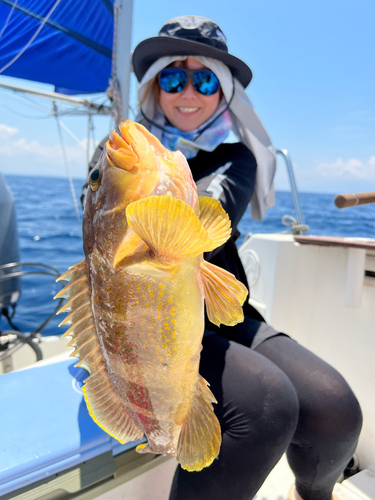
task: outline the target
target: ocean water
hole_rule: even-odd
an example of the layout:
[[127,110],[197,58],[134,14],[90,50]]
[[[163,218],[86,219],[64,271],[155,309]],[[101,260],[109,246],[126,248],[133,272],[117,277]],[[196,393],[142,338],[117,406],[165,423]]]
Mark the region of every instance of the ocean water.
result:
[[[83,258],[81,227],[77,219],[67,179],[31,177],[4,176],[15,198],[18,226],[21,262],[36,262],[52,266],[62,273]],[[375,238],[375,204],[339,210],[333,204],[334,194],[300,193],[300,202],[305,221],[310,227],[309,234],[320,235]],[[22,291],[13,321],[22,331],[29,332],[35,329],[52,312],[56,305],[53,297],[61,287],[53,278],[45,276],[24,276],[22,280]],[[241,234],[239,245],[247,233],[270,233],[284,231],[289,229],[280,222],[284,215],[295,216],[291,196],[289,192],[276,192],[276,206],[270,209],[262,223],[251,220],[248,209],[239,226]],[[66,327],[58,328],[61,316],[53,319],[43,331],[44,336],[64,332]],[[78,201],[83,181],[74,180],[75,191]],[[8,329],[6,321],[3,317],[0,321],[0,329]]]

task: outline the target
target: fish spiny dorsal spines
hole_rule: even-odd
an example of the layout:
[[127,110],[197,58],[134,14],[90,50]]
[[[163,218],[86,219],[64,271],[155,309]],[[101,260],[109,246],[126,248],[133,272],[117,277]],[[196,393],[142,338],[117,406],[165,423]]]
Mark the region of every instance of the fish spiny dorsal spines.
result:
[[82,261],[72,266],[63,274],[55,281],[57,282],[63,280],[64,280],[73,273],[82,271],[85,273],[86,264],[85,261]]
[[88,297],[89,293],[89,286],[87,283],[87,286],[84,286],[83,289],[70,298],[59,310],[56,314],[58,315],[63,312],[69,312],[73,309],[75,305],[77,305],[85,300],[87,294]]
[[90,290],[85,261],[71,268],[59,279],[65,279],[70,276],[70,282],[55,298],[66,296],[69,300],[58,312],[71,311],[61,324],[71,323],[71,327],[64,333],[63,337],[72,336],[73,338],[68,342],[68,346],[76,348],[69,356],[80,358],[75,366],[87,369],[91,375],[86,379],[83,389],[85,399],[90,413],[94,420],[107,432],[121,442],[139,439],[143,436],[143,429],[136,424],[118,397],[109,378],[100,343],[96,331],[95,323],[91,305]]
[[60,326],[67,324],[71,324],[70,325],[74,324],[75,320],[79,319],[85,315],[88,311],[91,311],[91,301],[89,296],[85,301],[78,306],[69,314],[66,317],[59,325]]
[[94,367],[98,366],[103,360],[103,356],[101,351],[101,347],[98,341],[94,343],[86,344],[80,348],[77,348],[69,357],[79,357],[79,362],[77,362],[75,366],[79,367],[83,367],[87,369],[91,373]]
[[74,336],[72,337],[79,335],[82,331],[86,331],[87,328],[94,329],[95,329],[93,318],[91,310],[86,316],[82,318],[69,328],[62,336],[62,338],[64,338],[68,336]]
[[88,283],[88,281],[86,273],[82,274],[80,273],[78,277],[73,276],[74,280],[71,280],[69,284],[62,289],[61,291],[56,294],[54,298],[62,298],[60,297],[68,298],[75,294],[76,290],[80,288],[85,287]]
[[79,332],[79,334],[75,337],[74,337],[67,343],[67,347],[75,347],[79,350],[81,350],[87,344],[92,343],[93,339],[93,336],[97,335],[96,334],[94,328],[90,327],[84,332]]

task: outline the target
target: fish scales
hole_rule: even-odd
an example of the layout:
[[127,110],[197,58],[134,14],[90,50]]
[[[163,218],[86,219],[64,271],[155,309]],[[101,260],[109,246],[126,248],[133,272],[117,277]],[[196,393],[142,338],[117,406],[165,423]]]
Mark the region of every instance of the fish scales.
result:
[[[98,327],[98,334],[102,341],[104,355],[112,369],[110,377],[122,398],[128,399],[133,410],[142,421],[150,440],[149,421],[154,428],[154,421],[167,427],[188,394],[192,392],[197,380],[185,378],[185,374],[194,371],[194,364],[198,363],[201,344],[201,338],[184,339],[184,334],[191,328],[199,331],[203,329],[203,319],[200,313],[203,306],[203,299],[200,282],[195,282],[196,292],[192,292],[195,263],[188,262],[181,265],[173,280],[131,275],[125,271],[113,277],[113,284],[105,278],[108,274],[106,267],[96,272],[92,281],[92,288],[97,291],[93,309],[95,320]],[[164,452],[163,447],[155,442],[154,450],[160,453]],[[115,314],[108,314],[108,304],[112,304]],[[175,384],[177,379],[187,380],[189,383]],[[182,295],[186,296],[184,303],[175,299]],[[100,290],[105,292],[103,298],[99,294]],[[192,316],[195,320],[196,324],[192,323]]]
[[113,131],[97,166],[89,175],[89,190],[85,207],[83,228],[85,261],[73,267],[63,278],[70,276],[70,283],[59,295],[68,297],[71,344],[77,348],[74,354],[80,358],[79,364],[90,371],[83,390],[90,415],[107,432],[122,442],[147,437],[147,445],[138,446],[137,451],[174,455],[183,468],[195,472],[210,465],[219,452],[221,440],[220,427],[212,407],[215,399],[206,382],[199,374],[201,344],[204,328],[204,300],[210,320],[218,324],[234,324],[243,320],[242,306],[247,294],[246,288],[229,273],[204,261],[203,254],[223,244],[231,233],[229,218],[216,200],[198,197],[196,187],[186,160],[181,153],[167,151],[156,138],[140,125],[127,120],[120,125],[121,136]]

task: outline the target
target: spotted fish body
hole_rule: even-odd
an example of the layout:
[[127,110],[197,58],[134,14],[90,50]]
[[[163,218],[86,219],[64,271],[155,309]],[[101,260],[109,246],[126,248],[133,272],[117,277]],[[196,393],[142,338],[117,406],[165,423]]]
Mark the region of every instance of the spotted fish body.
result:
[[69,300],[62,309],[71,312],[63,322],[72,326],[65,334],[74,337],[69,344],[76,346],[73,355],[80,358],[79,364],[91,373],[85,382],[84,395],[90,414],[101,427],[121,442],[147,437],[147,445],[140,445],[136,450],[176,456],[183,469],[196,471],[210,465],[219,452],[221,440],[220,426],[213,411],[212,403],[215,399],[206,382],[199,374],[201,344],[204,327],[204,299],[210,320],[216,324],[235,324],[243,320],[242,306],[247,294],[246,288],[229,273],[203,260],[203,252],[210,251],[224,243],[230,235],[230,222],[219,202],[210,198],[199,198],[188,164],[181,153],[168,151],[142,126],[127,120],[120,125],[121,136],[113,131],[96,168],[90,174],[83,226],[85,260],[70,269],[61,279],[70,278],[70,283],[58,296],[67,296]]

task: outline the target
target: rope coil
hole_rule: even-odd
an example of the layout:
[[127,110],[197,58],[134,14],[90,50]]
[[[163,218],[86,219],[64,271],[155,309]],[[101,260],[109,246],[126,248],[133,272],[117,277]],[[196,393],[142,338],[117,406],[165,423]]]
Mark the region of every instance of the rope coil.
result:
[[292,234],[293,234],[297,235],[302,233],[303,232],[308,232],[309,228],[309,226],[304,224],[299,224],[296,219],[295,220],[292,216],[286,215],[282,217],[282,224],[286,226],[290,226],[291,228],[290,230]]

